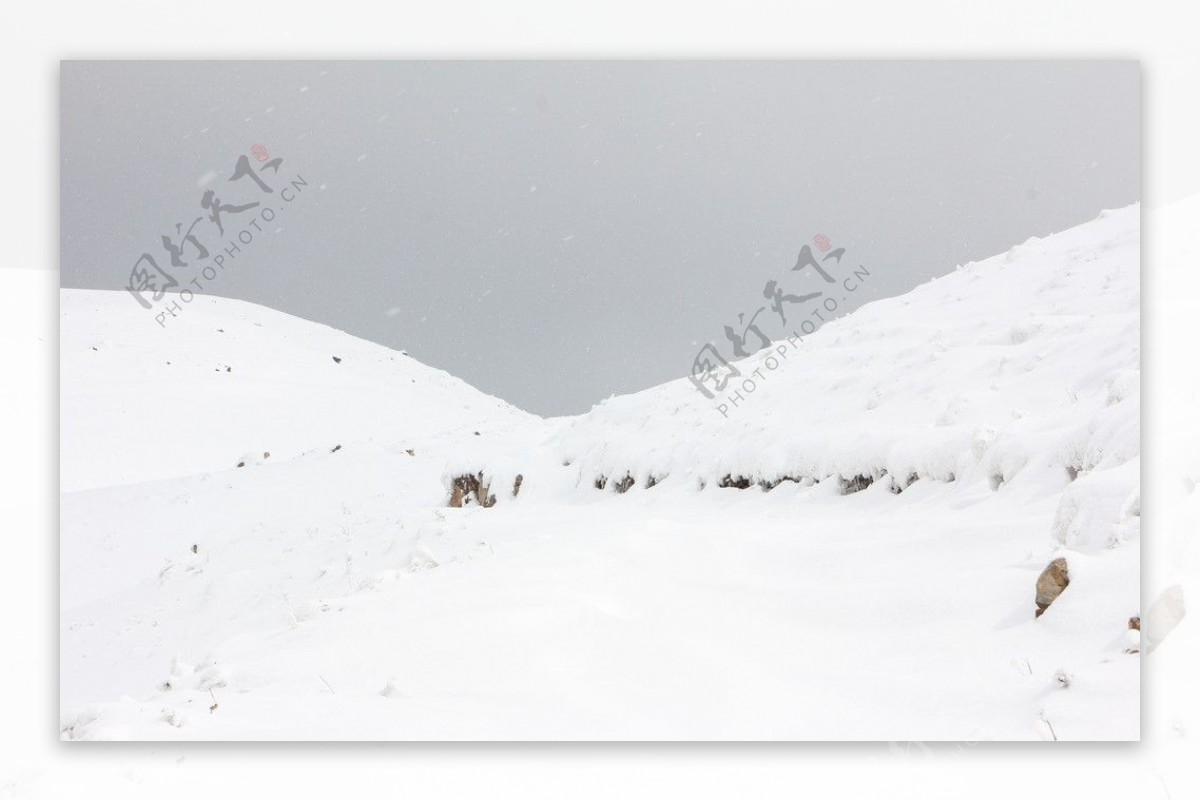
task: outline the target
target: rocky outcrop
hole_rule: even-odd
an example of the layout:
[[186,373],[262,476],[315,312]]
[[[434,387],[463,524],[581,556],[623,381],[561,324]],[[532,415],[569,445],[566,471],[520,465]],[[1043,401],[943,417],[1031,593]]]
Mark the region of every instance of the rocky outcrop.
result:
[[489,509],[496,501],[495,496],[489,493],[489,485],[484,482],[483,473],[472,475],[462,475],[452,479],[449,506],[453,508],[457,508],[477,504]]
[[838,478],[840,494],[845,495],[852,494],[866,489],[872,485],[874,480],[873,476],[859,474],[850,478],[840,477]]
[[748,489],[753,483],[749,477],[743,476],[734,476],[730,474],[726,474],[719,482],[720,487],[725,488]]
[[627,473],[625,476],[614,484],[615,491],[618,493],[624,493],[634,486],[635,480],[632,475]]

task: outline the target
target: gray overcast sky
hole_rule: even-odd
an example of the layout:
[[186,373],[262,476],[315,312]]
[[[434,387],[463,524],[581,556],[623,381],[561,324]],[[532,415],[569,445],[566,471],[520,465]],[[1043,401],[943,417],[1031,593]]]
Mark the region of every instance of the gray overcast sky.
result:
[[[61,280],[64,287],[123,289],[142,251],[185,283],[199,274],[190,246],[182,252],[190,267],[173,269],[159,239],[201,215],[205,189],[232,206],[264,199],[248,177],[229,183],[237,159],[259,143],[284,163],[259,175],[278,188],[299,174],[308,184],[207,287],[212,294],[240,298],[324,323],[408,353],[540,415],[578,413],[610,394],[635,391],[687,374],[699,347],[710,340],[729,355],[723,327],[764,304],[764,283],[776,278],[785,292],[820,291],[820,284],[788,284],[800,248],[820,232],[873,274],[844,307],[904,292],[929,278],[1140,199],[1140,71],[1134,62],[64,62],[61,71]],[[258,212],[224,213],[224,238],[206,216],[193,232],[214,253]],[[772,339],[784,332],[770,308],[757,320]],[[161,333],[148,312],[147,335]]]

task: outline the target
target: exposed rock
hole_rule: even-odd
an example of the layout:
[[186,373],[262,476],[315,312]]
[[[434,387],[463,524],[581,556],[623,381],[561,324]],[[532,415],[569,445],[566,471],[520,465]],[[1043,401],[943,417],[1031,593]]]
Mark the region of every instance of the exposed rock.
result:
[[768,492],[785,482],[790,482],[799,484],[805,486],[805,478],[788,475],[784,475],[774,479],[762,479],[758,481],[758,485],[763,491]]
[[453,479],[449,507],[459,508],[477,503],[485,508],[493,507],[496,501],[495,495],[489,494],[489,485],[484,483],[482,473],[475,475],[463,475]]
[[919,479],[919,475],[914,472],[910,472],[906,478],[902,480],[894,477],[892,478],[888,488],[892,494],[899,494],[908,488]]
[[720,481],[719,486],[723,488],[727,488],[746,489],[750,487],[752,482],[750,478],[743,476],[734,477],[727,473]]
[[453,508],[461,508],[470,493],[475,491],[476,485],[473,477],[458,477],[453,480],[449,506]]
[[512,493],[512,495],[514,498],[518,496],[520,490],[523,482],[523,474],[518,474],[515,478]]
[[841,494],[846,495],[851,494],[865,489],[872,485],[874,480],[873,477],[860,474],[848,479],[839,477],[839,487]]
[[1036,583],[1036,608],[1035,617],[1040,617],[1069,584],[1069,577],[1068,566],[1065,558],[1059,557],[1048,564],[1039,576]]
[[614,488],[617,493],[623,493],[630,489],[634,485],[635,481],[632,475],[627,474],[621,479],[615,483]]

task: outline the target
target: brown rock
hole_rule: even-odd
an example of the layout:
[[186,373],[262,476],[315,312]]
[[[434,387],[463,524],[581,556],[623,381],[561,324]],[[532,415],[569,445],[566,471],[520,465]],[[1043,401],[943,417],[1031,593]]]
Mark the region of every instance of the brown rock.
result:
[[1036,583],[1036,601],[1037,610],[1034,617],[1039,617],[1057,598],[1069,584],[1069,577],[1068,566],[1065,558],[1059,557],[1048,564],[1039,576]]
[[473,495],[475,502],[488,509],[496,503],[495,495],[489,494],[489,485],[483,482],[483,475],[478,475],[463,475],[454,479],[452,483],[452,491],[449,506],[457,508],[470,504]]

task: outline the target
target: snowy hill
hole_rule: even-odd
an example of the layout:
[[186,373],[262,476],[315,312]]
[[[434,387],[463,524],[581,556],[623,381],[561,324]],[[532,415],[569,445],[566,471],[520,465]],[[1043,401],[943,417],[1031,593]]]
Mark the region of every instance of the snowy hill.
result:
[[[733,378],[724,394],[708,400],[686,379],[602,402],[589,413],[567,421],[556,439],[555,462],[571,464],[570,486],[626,481],[632,489],[675,481],[697,488],[739,483],[771,488],[783,482],[830,482],[838,492],[877,482],[898,493],[920,479],[1038,493],[1067,489],[1072,497],[1097,482],[1116,481],[1127,496],[1136,490],[1139,447],[1139,366],[1138,207],[1127,208],[1043,241],[1031,240],[1000,256],[963,267],[900,297],[873,303],[795,343],[780,342],[735,365],[744,379]],[[1103,547],[1120,531],[1084,530],[1063,519],[1072,546]],[[493,455],[488,442],[460,461],[463,471],[521,457]],[[526,487],[536,487],[536,477],[526,476]]]
[[[1138,213],[1134,206],[951,273],[901,297],[871,304],[805,338],[773,369],[769,349],[738,365],[743,375],[768,374],[736,408],[720,411],[685,379],[608,401],[577,418],[539,420],[389,350],[248,304],[210,298],[163,331],[116,293],[63,292],[62,725],[64,738],[205,739],[1132,739],[1138,736],[1138,585],[1140,513]],[[1034,617],[1037,576],[1059,556],[1069,564],[1070,583],[1039,618]],[[458,480],[486,485],[495,505],[447,506]],[[142,408],[161,415],[148,434]]]
[[64,491],[137,482],[225,469],[266,450],[275,461],[353,441],[398,443],[413,435],[529,417],[503,402],[485,395],[444,372],[427,367],[402,354],[329,328],[240,301],[199,296],[161,327],[124,292],[65,290],[61,292],[61,401],[62,487]]
[[[1138,454],[1138,208],[1125,209],[1045,241],[1031,240],[1003,255],[958,269],[901,297],[873,303],[849,317],[831,322],[798,344],[779,343],[738,364],[745,382],[734,377],[723,396],[709,402],[686,379],[605,402],[570,425],[563,439],[564,455],[583,471],[613,476],[631,468],[640,486],[648,476],[687,475],[708,483],[728,475],[771,484],[787,477],[815,479],[889,476],[889,485],[899,490],[915,477],[943,481],[988,479],[995,485],[1045,481],[1045,470],[1064,486],[1072,473],[1127,464]],[[743,397],[733,406],[730,397],[738,390]]]

